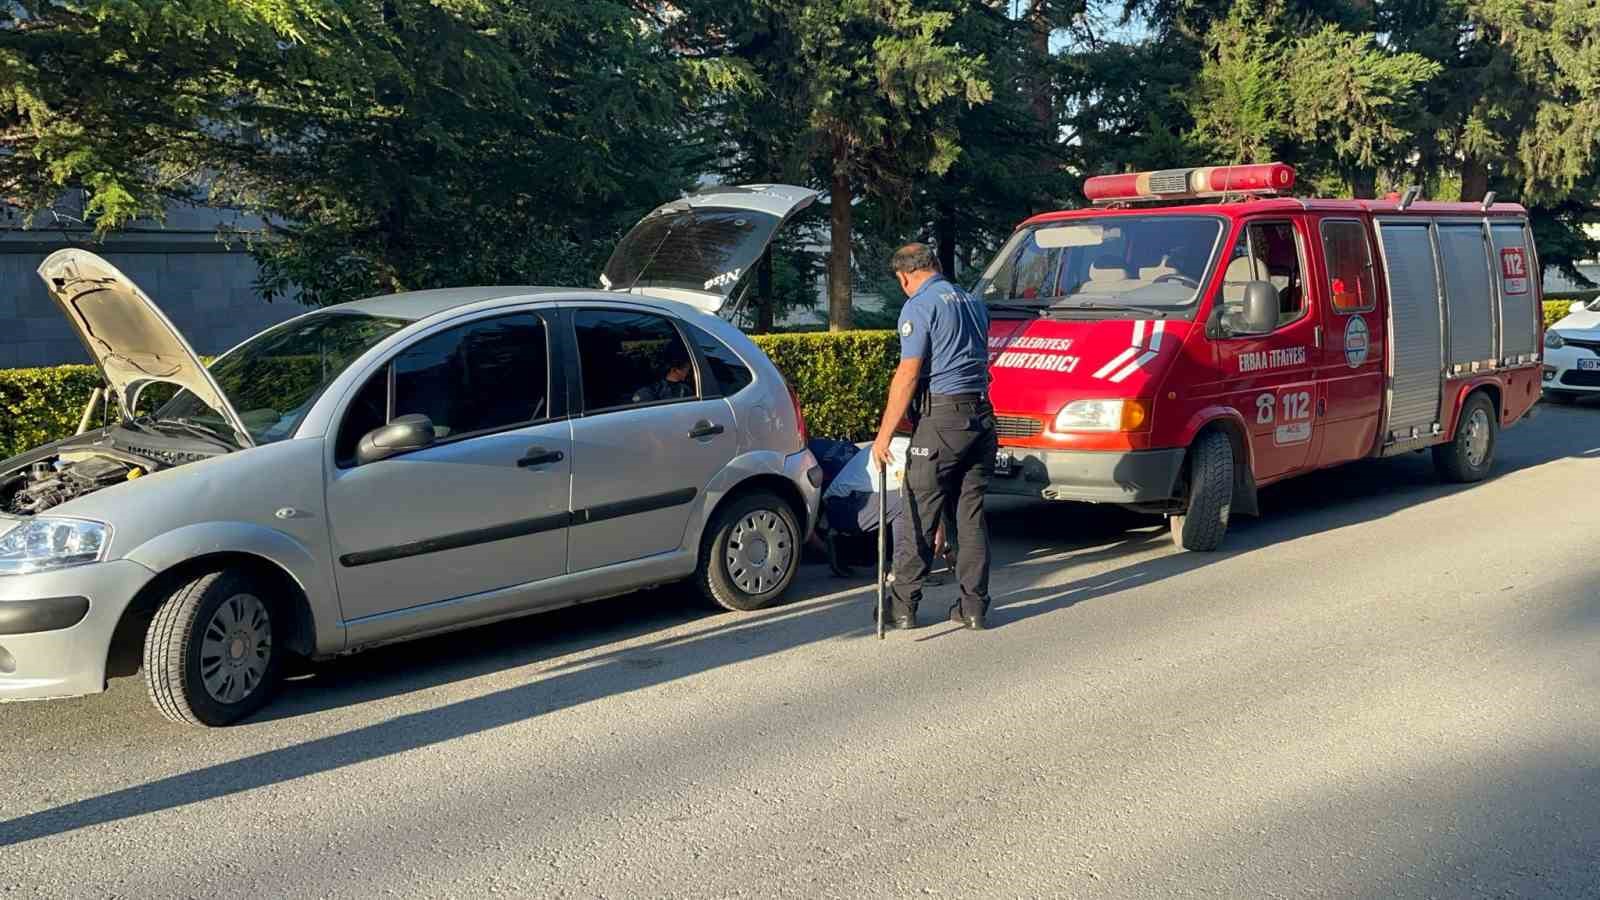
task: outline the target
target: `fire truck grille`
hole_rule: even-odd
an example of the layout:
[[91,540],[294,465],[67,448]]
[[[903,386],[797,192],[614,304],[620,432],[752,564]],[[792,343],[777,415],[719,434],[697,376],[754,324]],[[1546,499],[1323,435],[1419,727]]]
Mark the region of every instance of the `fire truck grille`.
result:
[[1569,370],[1560,378],[1563,384],[1582,387],[1600,387],[1600,371],[1589,371]]
[[996,429],[998,437],[1007,438],[1027,438],[1035,436],[1042,432],[1043,426],[1042,421],[1029,417],[996,415]]

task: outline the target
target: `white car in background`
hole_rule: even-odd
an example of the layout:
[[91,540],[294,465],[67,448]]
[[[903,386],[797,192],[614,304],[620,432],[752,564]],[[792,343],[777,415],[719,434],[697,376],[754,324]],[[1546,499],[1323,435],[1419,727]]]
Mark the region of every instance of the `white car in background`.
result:
[[1570,313],[1546,330],[1543,376],[1544,397],[1554,402],[1568,402],[1582,396],[1600,394],[1600,298],[1590,301],[1573,302]]

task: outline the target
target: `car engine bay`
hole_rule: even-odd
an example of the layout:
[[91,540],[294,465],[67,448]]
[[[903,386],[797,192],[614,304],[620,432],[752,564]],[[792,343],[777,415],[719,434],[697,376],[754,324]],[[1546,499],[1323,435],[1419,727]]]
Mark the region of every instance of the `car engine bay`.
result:
[[53,454],[33,459],[21,467],[0,474],[0,512],[18,516],[38,515],[72,500],[156,471],[220,455],[226,451],[208,444],[156,433],[137,432],[117,427],[58,445]]

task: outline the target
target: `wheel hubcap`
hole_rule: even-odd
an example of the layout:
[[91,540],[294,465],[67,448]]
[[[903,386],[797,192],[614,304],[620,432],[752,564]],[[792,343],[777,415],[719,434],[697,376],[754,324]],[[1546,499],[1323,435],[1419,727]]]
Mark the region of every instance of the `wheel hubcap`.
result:
[[736,523],[728,539],[725,560],[728,576],[739,589],[749,594],[763,594],[779,584],[793,563],[795,545],[793,534],[784,518],[771,510],[759,510],[748,514]]
[[1490,424],[1488,415],[1483,409],[1479,408],[1472,411],[1466,426],[1466,454],[1468,463],[1475,468],[1482,465],[1489,451],[1490,435]]
[[256,689],[265,677],[273,648],[270,617],[262,600],[250,594],[238,594],[221,604],[212,615],[203,632],[200,659],[201,678],[209,696],[220,703],[231,704],[239,702]]

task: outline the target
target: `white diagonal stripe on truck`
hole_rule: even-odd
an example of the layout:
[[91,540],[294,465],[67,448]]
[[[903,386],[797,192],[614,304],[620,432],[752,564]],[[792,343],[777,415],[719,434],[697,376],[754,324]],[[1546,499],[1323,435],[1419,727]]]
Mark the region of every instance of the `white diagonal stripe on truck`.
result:
[[1132,335],[1131,346],[1094,373],[1093,378],[1104,379],[1135,356],[1142,348],[1145,320],[1135,320]]

